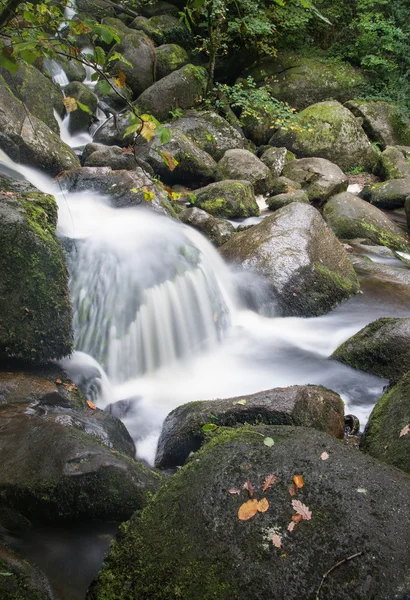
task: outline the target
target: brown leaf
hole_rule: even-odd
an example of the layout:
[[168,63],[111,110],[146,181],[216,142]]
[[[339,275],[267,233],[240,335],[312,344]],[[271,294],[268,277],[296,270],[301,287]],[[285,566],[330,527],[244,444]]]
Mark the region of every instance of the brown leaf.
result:
[[114,80],[118,87],[123,88],[125,84],[126,80],[126,76],[124,72],[120,70],[119,72],[118,70],[117,76]]
[[310,520],[312,516],[312,513],[307,506],[302,503],[301,501],[297,500],[292,500],[292,505],[295,511],[300,515],[301,515],[304,520]]
[[273,534],[272,537],[272,542],[275,547],[280,548],[282,547],[281,539],[279,535],[277,534]]
[[87,405],[88,405],[90,409],[95,410],[96,410],[96,405],[92,402],[88,400],[87,401]]
[[303,519],[302,515],[301,515],[297,513],[295,513],[292,517],[292,521],[296,523],[298,523]]
[[292,496],[296,496],[297,494],[297,489],[294,483],[292,483],[289,487],[289,494]]
[[232,488],[228,490],[228,493],[232,495],[240,495],[241,491],[239,488]]
[[178,162],[169,152],[165,151],[161,151],[161,154],[170,171],[174,170],[178,164]]
[[58,379],[55,380],[55,383],[58,384],[62,384],[62,380],[58,378]]
[[134,154],[134,147],[130,145],[130,146],[122,148],[121,151],[122,154]]
[[238,519],[241,520],[248,520],[252,518],[258,511],[258,501],[255,499],[251,499],[253,500],[248,500],[248,501],[241,505],[238,511]]
[[405,426],[402,430],[401,429],[400,436],[398,437],[402,437],[406,435],[410,432],[410,425]]
[[63,98],[63,103],[68,113],[73,112],[78,109],[78,107],[76,99],[72,96],[68,96]]
[[267,499],[265,497],[258,502],[257,503],[257,508],[258,512],[262,512],[262,513],[267,511],[269,507],[269,503]]
[[287,530],[290,532],[292,532],[294,529],[296,525],[297,524],[293,521],[291,521],[288,526]]
[[320,455],[321,460],[325,461],[326,460],[329,458],[329,454],[325,451],[321,454],[321,457]]
[[262,490],[262,492],[264,492],[272,486],[276,479],[276,476],[273,474],[266,476]]
[[249,499],[250,498],[253,498],[254,492],[254,487],[250,481],[251,480],[246,480],[244,484],[242,489],[247,490]]
[[293,479],[295,486],[299,489],[300,489],[304,486],[304,482],[303,477],[302,475],[294,475]]

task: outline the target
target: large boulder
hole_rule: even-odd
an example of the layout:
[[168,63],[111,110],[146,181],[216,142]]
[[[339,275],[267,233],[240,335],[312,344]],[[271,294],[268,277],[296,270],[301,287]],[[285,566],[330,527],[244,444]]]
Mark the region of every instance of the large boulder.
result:
[[[107,86],[105,80],[101,80],[96,83],[94,90],[94,92],[98,99],[100,107],[104,110],[106,115],[113,111],[120,112],[127,108],[127,102],[131,103],[134,97],[131,89],[125,82],[122,87],[121,87],[115,77],[109,77],[110,86],[107,90]],[[124,116],[116,114],[116,122]]]
[[324,203],[327,199],[334,195],[347,190],[348,186],[348,179],[341,169],[336,165],[322,158],[305,158],[288,162],[283,169],[283,176],[298,184],[307,193],[309,200],[313,203],[320,205]]
[[[87,600],[143,598],[154,600],[208,600],[215,597],[219,600],[312,599],[316,597],[349,600],[406,598],[410,591],[409,569],[410,557],[408,514],[410,510],[410,480],[407,475],[343,445],[328,434],[311,429],[285,426],[261,426],[217,431],[191,461],[165,482],[147,508],[122,526],[97,580],[88,592]],[[300,485],[297,498],[290,495],[289,488],[295,475]],[[300,522],[292,519],[297,510],[305,515]],[[254,493],[254,502],[238,511]],[[253,508],[258,500],[260,512]]]
[[85,167],[109,167],[113,170],[136,170],[137,164],[134,156],[134,152],[124,152],[124,150],[118,146],[107,146],[103,144],[91,143],[85,146],[82,156],[82,162]]
[[245,396],[219,400],[191,402],[175,409],[166,417],[159,439],[155,461],[157,468],[167,468],[183,465],[191,452],[198,451],[207,436],[202,428],[210,424],[213,427],[226,426],[233,427],[239,424],[295,425],[307,427],[313,427],[342,439],[344,434],[344,405],[339,395],[323,387],[322,386],[294,386],[287,388],[276,388]]
[[219,247],[229,240],[235,230],[232,224],[228,221],[221,219],[217,219],[207,212],[196,207],[188,207],[181,212],[178,216],[181,222],[191,226],[198,230],[210,240],[215,246]]
[[139,97],[136,103],[137,108],[141,111],[150,113],[160,120],[164,121],[169,118],[170,112],[178,108],[183,109],[191,108],[200,100],[206,89],[206,73],[203,68],[188,64],[164,77],[143,92]]
[[358,121],[346,107],[335,101],[325,101],[310,106],[295,116],[291,129],[281,128],[274,133],[269,143],[273,146],[284,146],[293,152],[299,157],[321,157],[335,163],[343,170],[348,170],[359,166],[373,172],[378,163],[378,155],[376,150],[371,144]]
[[405,178],[410,176],[410,165],[407,161],[404,152],[399,148],[391,146],[387,146],[385,150],[381,153],[380,160],[380,171],[383,179],[392,179]]
[[395,250],[409,251],[410,247],[408,239],[404,231],[383,213],[381,210],[347,191],[333,196],[326,204],[323,211],[324,218],[332,228],[338,238],[344,239],[365,238],[377,244],[389,247]]
[[382,397],[376,404],[370,416],[360,443],[360,449],[380,460],[405,471],[410,475],[410,373],[407,373],[395,386],[388,389]]
[[359,290],[359,283],[343,248],[318,211],[310,205],[302,203],[293,203],[279,210],[259,224],[246,231],[237,234],[220,249],[225,259],[267,279],[272,298],[283,315],[314,316],[326,313],[339,303]]
[[66,86],[64,90],[66,97],[72,97],[85,108],[81,108],[79,104],[77,109],[71,112],[68,125],[70,133],[74,134],[88,129],[92,123],[93,115],[97,108],[98,101],[97,97],[89,87],[82,83],[78,82],[73,82]]
[[253,184],[255,194],[265,194],[270,191],[273,179],[270,170],[262,161],[249,151],[245,149],[234,149],[226,151],[219,163],[218,163],[222,176],[226,179],[246,180]]
[[363,122],[363,128],[370,140],[379,143],[384,150],[387,146],[398,145],[410,145],[410,122],[408,117],[399,106],[393,103],[385,101],[376,101],[354,100],[346,103],[345,106],[357,117],[361,118]]
[[269,210],[275,211],[288,205],[295,202],[309,203],[309,198],[305,190],[301,189],[268,197],[266,200]]
[[266,149],[260,157],[261,161],[269,167],[271,171],[273,177],[276,178],[280,176],[286,163],[290,161],[295,159],[295,156],[285,148],[275,148],[271,147],[271,148]]
[[131,114],[128,110],[127,112],[119,115],[113,116],[101,124],[95,131],[93,135],[93,142],[105,145],[112,146],[127,147],[133,144],[134,140],[134,134],[125,135],[127,129],[133,122]]
[[3,543],[0,543],[0,597],[4,600],[53,600],[54,598],[48,581],[44,574],[36,567],[18,555]]
[[368,325],[346,341],[334,351],[331,357],[354,368],[369,372],[381,377],[397,380],[405,373],[410,370],[410,319],[404,318],[381,318]]
[[405,178],[394,179],[379,183],[375,183],[367,185],[361,191],[360,196],[378,208],[391,210],[404,207],[405,201],[408,196],[410,196],[410,177]]
[[119,60],[110,61],[110,73],[115,77],[120,70],[126,75],[126,83],[131,89],[135,97],[151,86],[154,82],[155,56],[155,48],[151,40],[141,31],[134,31],[126,35],[122,36],[120,43],[115,44],[109,54],[108,59],[116,53],[122,54],[127,61],[132,65],[130,66]]
[[169,14],[162,14],[147,18],[141,15],[135,18],[130,25],[131,29],[143,31],[156,45],[169,44],[178,44],[186,48],[191,47],[193,40],[192,35],[181,20],[176,17]]
[[168,75],[174,71],[179,69],[190,62],[188,54],[184,48],[177,44],[164,44],[156,48],[156,79],[158,80]]
[[31,362],[45,362],[52,359],[57,359],[69,354],[72,348],[71,315],[71,307],[68,289],[68,277],[63,250],[56,236],[57,206],[53,197],[40,192],[26,181],[16,181],[5,175],[0,176],[0,358],[14,357]]
[[172,128],[180,131],[186,135],[202,149],[212,156],[215,160],[219,161],[223,156],[227,150],[244,148],[246,141],[244,137],[227,121],[222,117],[216,113],[211,111],[202,111],[190,110],[185,112],[183,116],[172,122]]
[[245,218],[259,215],[259,207],[256,201],[252,185],[249,181],[231,180],[224,180],[193,191],[195,198],[195,205],[214,216],[229,218]]
[[21,101],[14,96],[0,76],[0,135],[0,147],[17,162],[47,171],[50,175],[56,175],[63,170],[79,166],[79,161],[70,147],[66,144],[44,123],[35,116],[29,113]]

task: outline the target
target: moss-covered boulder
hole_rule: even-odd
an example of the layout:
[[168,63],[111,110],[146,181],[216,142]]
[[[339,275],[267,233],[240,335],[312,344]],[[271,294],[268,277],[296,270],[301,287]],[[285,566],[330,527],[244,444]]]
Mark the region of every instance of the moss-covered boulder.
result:
[[198,230],[210,240],[215,246],[219,247],[229,240],[235,230],[232,224],[227,221],[221,219],[217,219],[207,212],[196,207],[188,207],[181,212],[178,216],[181,222],[191,226]]
[[392,179],[405,178],[410,176],[410,165],[407,161],[404,152],[398,148],[391,146],[387,146],[385,150],[381,153],[380,160],[380,172],[383,179]]
[[0,175],[0,357],[3,361],[6,357],[14,357],[31,362],[44,362],[62,357],[72,350],[71,308],[68,290],[68,276],[62,247],[56,236],[57,206],[53,197],[42,193],[25,181],[17,182],[4,175]]
[[359,290],[359,283],[347,256],[342,246],[316,209],[305,203],[293,203],[276,212],[248,230],[237,234],[220,249],[225,259],[265,278],[269,285],[272,301],[284,315],[315,316],[326,313],[339,303]]
[[200,100],[206,89],[206,73],[203,68],[188,64],[164,77],[155,83],[139,96],[136,105],[141,111],[147,112],[152,114],[158,119],[163,121],[169,118],[172,110],[179,109],[186,109],[191,108]]
[[309,198],[305,190],[300,189],[297,190],[268,197],[266,201],[267,205],[270,210],[275,211],[288,205],[295,202],[309,203]]
[[[283,176],[296,183],[307,193],[310,202],[321,206],[331,196],[347,190],[348,186],[348,179],[341,169],[336,165],[327,160],[319,158],[305,158],[291,161],[284,165]],[[286,191],[293,191],[291,189]]]
[[104,144],[90,143],[85,146],[82,156],[82,162],[85,167],[109,167],[113,170],[136,170],[137,164],[133,152],[123,152],[123,149],[118,146],[105,146]]
[[149,18],[159,15],[170,15],[174,17],[179,17],[180,8],[174,4],[169,3],[165,0],[150,0],[142,4],[141,11],[143,16]]
[[19,556],[3,543],[0,543],[0,597],[4,600],[53,600],[54,597],[46,577],[40,570]]
[[381,318],[366,326],[336,349],[331,357],[344,363],[354,368],[369,372],[381,377],[397,380],[405,373],[410,370],[410,319],[402,318]]
[[[320,587],[321,597],[335,600],[372,598],[376,600],[405,596],[410,592],[409,571],[410,558],[408,514],[410,510],[410,480],[407,475],[345,446],[327,434],[312,429],[284,426],[246,427],[216,431],[208,444],[195,454],[194,459],[166,481],[150,504],[121,528],[97,580],[88,591],[87,600],[146,598],[153,600],[187,600],[280,599],[295,600],[315,598]],[[247,479],[254,487],[254,500],[263,501],[259,512],[247,520],[238,519],[239,508],[248,500],[248,493],[243,487]],[[303,476],[304,484],[296,498],[289,495],[289,488],[295,475]],[[302,503],[310,512],[289,531],[297,506],[302,511]],[[264,480],[273,473],[275,480],[263,493]],[[350,557],[326,578],[325,574],[335,565]],[[321,459],[325,451],[329,458]]]
[[110,146],[128,147],[134,143],[134,134],[129,135],[125,135],[126,130],[132,123],[131,113],[128,111],[122,114],[118,114],[116,118],[112,117],[107,119],[102,125],[97,128],[93,135],[93,142]]
[[224,180],[193,191],[195,197],[194,204],[214,216],[229,218],[243,218],[259,215],[259,208],[255,198],[252,184],[248,181],[232,180]]
[[288,178],[284,176],[280,176],[273,179],[272,184],[270,190],[270,196],[275,196],[281,194],[285,194],[294,192],[301,189],[301,184]]
[[79,103],[78,108],[70,113],[69,124],[68,126],[70,133],[76,133],[87,130],[91,124],[93,115],[96,110],[98,102],[98,98],[89,87],[79,82],[73,82],[66,86],[64,90],[66,97],[73,97]]
[[193,44],[193,36],[181,20],[176,17],[169,14],[161,14],[148,18],[141,16],[135,18],[130,25],[130,29],[140,30],[144,32],[155,44],[159,46],[163,44],[178,44],[183,47],[190,48]]
[[173,44],[164,44],[156,48],[156,79],[158,80],[168,75],[174,71],[179,69],[189,63],[189,56],[185,49],[175,43]]
[[116,52],[122,54],[127,61],[132,65],[130,66],[118,60],[110,61],[110,73],[116,78],[118,71],[122,71],[126,77],[126,83],[132,91],[135,98],[154,83],[155,55],[155,48],[151,40],[141,31],[133,31],[130,33],[122,36],[120,43],[115,44],[108,55],[108,59]]
[[410,177],[405,178],[394,179],[384,182],[365,185],[360,194],[361,197],[377,207],[381,209],[387,209],[391,210],[404,207],[406,198],[410,196]]
[[227,399],[191,402],[176,408],[166,417],[159,439],[155,461],[157,467],[162,468],[176,467],[184,464],[191,452],[197,451],[202,445],[206,437],[203,427],[215,428],[221,426],[234,427],[240,424],[294,425],[315,428],[343,440],[344,432],[344,405],[339,395],[321,386],[294,386],[287,388],[276,388],[249,395]]
[[396,467],[410,474],[410,433],[408,429],[410,425],[410,373],[406,373],[400,381],[393,387],[389,388],[375,406],[370,416],[360,443],[360,449],[380,460]]
[[177,119],[172,122],[172,128],[180,131],[186,135],[202,149],[212,156],[218,162],[227,150],[244,148],[246,141],[244,137],[229,123],[223,117],[212,111],[205,111],[187,110],[183,116]]
[[395,250],[410,251],[409,241],[404,231],[390,219],[381,210],[356,196],[348,192],[334,195],[326,204],[323,211],[324,218],[332,228],[338,238],[344,239],[365,238],[377,244],[391,248]]
[[376,150],[371,144],[358,121],[346,107],[335,101],[327,101],[318,103],[308,107],[297,115],[294,120],[292,129],[280,129],[274,133],[269,143],[274,146],[284,146],[293,152],[299,157],[321,157],[335,163],[343,170],[347,170],[360,166],[371,172],[378,166],[378,154]]
[[385,101],[374,101],[354,100],[346,103],[345,106],[357,117],[361,118],[363,122],[363,128],[370,140],[379,143],[384,150],[387,146],[398,145],[410,145],[410,121],[408,117],[399,106],[393,103]]
[[270,191],[273,180],[270,170],[262,161],[249,151],[245,149],[234,149],[226,151],[218,164],[222,176],[226,179],[246,180],[253,184],[255,194],[265,194]]
[[45,171],[52,175],[56,175],[63,170],[79,166],[79,161],[72,149],[66,144],[44,123],[35,116],[29,113],[21,101],[15,97],[0,76],[0,135],[0,148],[8,154],[12,155],[14,160]]
[[290,161],[295,159],[294,154],[290,152],[285,148],[267,148],[260,157],[261,161],[267,166],[269,167],[271,171],[274,178],[281,176],[284,167],[286,163]]

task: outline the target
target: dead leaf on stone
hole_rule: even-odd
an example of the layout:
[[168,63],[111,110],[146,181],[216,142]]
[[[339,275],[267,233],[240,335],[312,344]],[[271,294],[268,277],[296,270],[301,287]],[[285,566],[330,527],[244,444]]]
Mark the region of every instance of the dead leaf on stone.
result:
[[63,103],[68,113],[73,112],[78,108],[77,102],[74,96],[68,96],[63,98]]
[[249,499],[250,498],[253,498],[254,492],[254,487],[250,480],[246,480],[244,484],[242,489],[247,490]]
[[324,461],[328,459],[329,457],[329,455],[325,450],[321,455],[320,457],[322,461]]
[[295,513],[292,517],[292,521],[296,523],[300,523],[299,522],[304,519],[303,518],[301,514]]
[[288,526],[287,530],[290,532],[292,532],[294,529],[296,525],[297,524],[293,521],[291,521]]
[[298,500],[292,500],[292,505],[295,511],[300,515],[301,515],[304,520],[311,520],[312,514],[308,507]]
[[280,548],[282,547],[281,539],[279,535],[277,534],[273,534],[272,537],[272,542],[275,547]]
[[239,488],[232,488],[228,490],[228,493],[232,495],[240,495],[241,491]]
[[293,479],[295,486],[299,489],[303,488],[304,484],[303,476],[299,475],[294,475]]
[[95,410],[96,410],[96,405],[92,402],[88,400],[87,401],[87,405],[88,405],[90,409]]
[[276,476],[273,474],[269,474],[265,479],[264,484],[262,490],[262,492],[264,492],[272,486],[276,479]]
[[289,494],[292,496],[296,496],[297,494],[297,489],[294,483],[292,483],[289,487]]
[[238,519],[241,520],[248,520],[252,518],[258,511],[258,501],[255,499],[251,499],[253,500],[248,500],[248,501],[241,505],[238,511]]
[[58,384],[62,384],[62,380],[58,378],[58,379],[55,380],[55,383]]
[[257,503],[257,508],[258,512],[262,512],[262,513],[267,511],[269,507],[269,503],[267,499],[265,498],[264,498]]
[[400,437],[402,437],[406,435],[410,432],[410,425],[408,425],[406,426],[402,429],[400,433]]

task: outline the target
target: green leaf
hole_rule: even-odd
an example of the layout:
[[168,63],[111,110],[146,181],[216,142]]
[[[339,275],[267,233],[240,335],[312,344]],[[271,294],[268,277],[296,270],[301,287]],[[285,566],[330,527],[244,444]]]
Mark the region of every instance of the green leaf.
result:
[[157,127],[157,135],[161,143],[161,144],[165,144],[169,142],[171,139],[172,135],[170,131],[166,128],[159,124]]
[[77,104],[78,108],[79,108],[83,111],[91,115],[93,114],[93,112],[87,105],[80,103],[77,99]]
[[104,66],[106,58],[106,56],[105,51],[99,46],[95,46],[94,50],[94,54],[95,60],[99,66]]
[[28,64],[33,64],[37,58],[38,58],[39,54],[30,50],[23,50],[25,51],[19,53],[21,59],[25,61]]
[[6,572],[0,572],[0,575],[3,576],[12,576],[13,574],[14,573]]
[[265,437],[263,441],[266,446],[271,447],[273,446],[275,442],[274,441],[271,437]]
[[0,66],[4,67],[7,70],[11,73],[14,74],[18,71],[19,67],[19,65],[15,58],[4,48],[1,50],[0,57]]
[[215,430],[219,427],[217,425],[212,423],[209,423],[202,426],[202,430],[206,433],[206,432],[210,432]]
[[108,59],[108,62],[111,62],[117,60],[121,61],[125,66],[133,67],[131,66],[133,66],[122,54],[118,52],[114,52]]
[[141,126],[141,124],[137,122],[127,127],[123,136],[124,138],[136,132]]
[[[91,76],[91,81],[93,81],[93,82],[98,80],[99,78],[99,74],[96,72],[94,72]],[[105,83],[107,83],[106,81]]]

